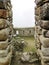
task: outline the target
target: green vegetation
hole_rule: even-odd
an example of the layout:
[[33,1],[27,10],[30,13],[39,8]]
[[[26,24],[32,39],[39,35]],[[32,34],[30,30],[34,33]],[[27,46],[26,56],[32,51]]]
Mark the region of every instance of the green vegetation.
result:
[[25,52],[30,52],[31,51],[36,52],[35,44],[35,40],[34,37],[20,37],[23,39],[27,42],[27,45],[24,49]]

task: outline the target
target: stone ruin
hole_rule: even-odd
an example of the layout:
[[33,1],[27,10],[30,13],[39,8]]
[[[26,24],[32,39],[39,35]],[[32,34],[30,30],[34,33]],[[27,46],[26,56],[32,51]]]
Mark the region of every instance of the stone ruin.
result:
[[42,65],[49,65],[49,0],[35,0],[36,5],[35,10],[35,37],[36,43],[37,53],[40,58],[41,62]]
[[[0,0],[0,65],[17,65],[15,64],[11,64],[11,60],[13,63],[18,63],[16,62],[21,63],[17,60],[20,60],[19,56],[21,56],[22,55],[21,52],[16,52],[15,55],[16,53],[14,61],[12,61],[13,49],[12,43],[14,43],[10,41],[12,41],[13,31],[12,18],[12,8],[11,1],[9,0]],[[36,4],[35,11],[35,37],[36,45],[35,43],[37,50],[37,54],[40,60],[41,60],[41,64],[44,65],[49,65],[49,0],[35,0]],[[23,56],[23,57],[20,57],[24,59],[25,61],[25,59],[23,58],[24,56],[24,53]],[[25,57],[28,55],[25,53],[26,56]],[[27,60],[28,62],[28,59],[26,59]]]
[[12,18],[12,6],[10,0],[0,0],[0,65],[10,65],[11,64],[12,52],[13,54],[12,50],[12,46],[10,42],[11,42],[12,34],[13,36],[13,31]]

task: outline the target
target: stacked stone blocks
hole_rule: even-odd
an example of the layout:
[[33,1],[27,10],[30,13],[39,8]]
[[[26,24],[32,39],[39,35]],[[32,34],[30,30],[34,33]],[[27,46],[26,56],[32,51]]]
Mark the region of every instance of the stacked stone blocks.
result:
[[12,26],[13,28],[12,21],[12,10],[11,1],[9,0],[0,0],[0,65],[10,65],[11,61],[12,53],[12,47],[10,43],[12,34],[12,29],[13,31]]
[[36,24],[35,29],[35,37],[36,43],[37,53],[41,58],[41,64],[44,65],[49,65],[49,0],[35,0],[36,5],[35,10],[35,26]]

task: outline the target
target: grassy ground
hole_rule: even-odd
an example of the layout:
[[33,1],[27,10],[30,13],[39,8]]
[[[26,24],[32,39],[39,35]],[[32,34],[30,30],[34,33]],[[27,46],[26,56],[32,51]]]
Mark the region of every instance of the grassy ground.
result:
[[[35,44],[35,40],[34,37],[21,37],[18,39],[23,39],[27,42],[27,46],[24,48],[24,52],[28,52],[33,51],[31,52],[36,52]],[[13,60],[11,64],[12,65],[41,65],[39,61],[34,63],[25,63],[19,62],[21,63],[17,62],[17,58],[16,56],[15,58],[16,60]],[[13,63],[13,61],[14,61],[14,62]]]
[[20,37],[23,38],[27,43],[27,47],[25,47],[24,51],[30,52],[31,51],[35,52],[36,50],[35,45],[35,41],[34,37]]

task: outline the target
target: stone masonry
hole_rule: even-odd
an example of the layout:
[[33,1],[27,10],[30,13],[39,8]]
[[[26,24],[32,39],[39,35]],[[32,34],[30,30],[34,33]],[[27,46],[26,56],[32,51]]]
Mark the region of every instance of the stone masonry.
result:
[[35,37],[36,43],[37,53],[41,58],[41,64],[44,65],[49,65],[49,0],[35,0],[36,5],[35,10],[35,26],[36,24],[35,29]]
[[35,28],[33,27],[30,27],[26,28],[14,28],[15,34],[17,35],[18,33],[18,36],[34,36],[35,30]]
[[0,0],[0,65],[10,65],[11,61],[12,53],[12,45],[10,43],[13,33],[13,29],[11,28],[13,28],[12,21],[12,8],[11,1],[9,0]]

